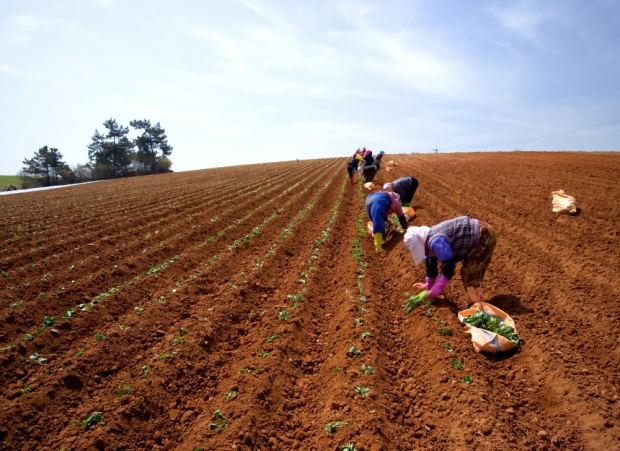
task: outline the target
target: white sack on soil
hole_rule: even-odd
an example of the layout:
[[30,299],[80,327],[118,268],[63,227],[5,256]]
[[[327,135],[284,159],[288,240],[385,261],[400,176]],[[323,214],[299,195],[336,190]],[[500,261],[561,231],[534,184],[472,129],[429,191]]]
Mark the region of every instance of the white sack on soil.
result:
[[567,194],[562,190],[552,192],[552,208],[553,212],[558,213],[564,213],[573,214],[577,212],[576,203],[576,199],[573,197]]

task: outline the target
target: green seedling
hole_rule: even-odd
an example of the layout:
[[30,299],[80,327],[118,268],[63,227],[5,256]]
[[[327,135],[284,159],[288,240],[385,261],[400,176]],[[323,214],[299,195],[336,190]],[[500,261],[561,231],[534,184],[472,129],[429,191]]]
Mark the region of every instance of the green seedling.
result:
[[301,295],[289,295],[288,294],[287,299],[295,301],[303,301],[304,299],[305,298]]
[[136,316],[140,316],[140,315],[144,310],[145,309],[139,306],[135,306],[137,307],[134,307],[135,314]]
[[358,356],[362,356],[364,352],[358,349],[357,349],[355,345],[352,345],[349,350],[348,353],[353,356],[355,357]]
[[66,319],[71,319],[75,318],[75,312],[71,309],[67,309],[65,313],[63,313],[62,317]]
[[33,340],[35,338],[36,334],[32,334],[28,333],[23,337],[23,340],[28,342]]
[[44,365],[47,360],[46,358],[40,355],[35,352],[35,353],[30,355],[30,357],[28,357],[28,362],[32,362],[37,363],[40,365]]
[[29,384],[25,384],[20,390],[20,394],[23,395],[28,393],[32,391],[32,389],[27,385]]
[[433,311],[432,308],[429,307],[426,311],[426,314],[430,316],[431,315],[433,315]]
[[359,311],[360,314],[363,314],[367,313],[367,309],[365,308],[360,308]]
[[143,366],[141,370],[141,374],[139,376],[138,375],[139,379],[143,379],[147,378],[150,372],[150,368],[147,366]]
[[368,387],[356,386],[354,386],[354,391],[362,397],[366,397],[368,394],[370,390]]
[[367,299],[365,296],[361,296],[360,299],[359,299],[362,304],[366,304],[368,300]]
[[243,369],[238,370],[238,374],[250,373],[252,370],[245,368],[241,368]]
[[83,420],[82,421],[80,427],[82,429],[86,429],[86,430],[95,425],[99,424],[104,425],[106,424],[102,413],[98,412],[94,412],[87,419]]
[[334,373],[340,373],[341,371],[342,370],[338,367],[335,367],[333,370]]
[[54,317],[50,317],[46,316],[44,317],[43,326],[41,327],[47,328],[51,327],[59,321]]
[[176,346],[182,343],[187,343],[190,341],[182,338],[183,337],[177,336],[179,337],[175,337],[173,341],[173,345]]
[[363,374],[366,375],[370,375],[374,374],[374,369],[372,366],[368,365],[362,365],[360,369]]
[[23,301],[19,301],[19,302],[11,304],[10,305],[10,309],[14,309],[17,308],[22,307],[23,303]]
[[366,331],[364,332],[360,335],[360,339],[364,339],[372,336],[373,335],[369,332]]
[[355,320],[358,326],[360,326],[364,325],[364,322],[362,318],[356,318]]
[[455,350],[447,343],[443,343],[442,346],[447,352],[452,352]]
[[45,371],[44,371],[46,375],[51,375],[53,372],[53,370],[49,368],[46,368]]
[[118,392],[117,393],[118,397],[121,397],[130,393],[131,389],[130,385],[127,384],[126,385],[122,379],[120,385]]
[[345,445],[345,446],[341,448],[341,451],[357,451],[355,447],[353,442],[350,442]]
[[426,300],[428,296],[428,290],[425,290],[417,295],[410,295],[409,293],[405,293],[406,298],[407,296],[406,302],[402,308],[409,314],[415,308],[423,305]]
[[101,342],[101,341],[105,340],[106,336],[99,332],[97,332],[94,337],[97,342]]
[[462,364],[458,359],[454,358],[450,361],[450,365],[452,368],[457,370],[462,369]]
[[439,318],[436,318],[435,321],[439,324],[443,324],[443,319]]
[[16,343],[12,342],[11,341],[8,345],[1,348],[0,347],[0,352],[6,351],[16,346]]
[[286,321],[287,320],[288,320],[290,316],[288,312],[284,309],[282,309],[278,314],[278,318]]
[[259,352],[259,357],[264,358],[268,356],[269,354],[270,353],[266,351],[263,351]]
[[442,327],[438,329],[438,333],[443,336],[451,336],[452,334],[452,333],[451,329]]
[[176,356],[177,354],[177,352],[172,352],[170,353],[165,353],[160,356],[161,359],[164,360],[172,358]]
[[118,329],[122,331],[124,330],[127,325],[128,324],[118,324]]
[[353,424],[353,422],[340,422],[336,421],[338,422],[329,423],[326,425],[325,430],[328,434],[334,433],[337,429],[349,426]]
[[276,341],[279,337],[279,335],[277,334],[275,334],[273,335],[267,339],[267,343],[272,343]]
[[80,357],[84,354],[84,350],[82,349],[78,349],[76,352],[76,356],[79,357]]
[[183,327],[180,327],[179,329],[179,333],[181,336],[189,333],[190,332],[187,328]]
[[228,425],[228,421],[222,414],[220,410],[216,410],[212,413],[215,418],[215,422],[214,423],[210,423],[208,426],[211,430],[215,430],[216,434],[222,432],[227,429]]
[[467,385],[471,385],[474,381],[473,377],[471,375],[467,375],[462,379],[462,383],[463,383]]
[[229,400],[230,400],[231,397],[235,395],[237,395],[240,393],[236,390],[230,390],[226,395],[226,399]]

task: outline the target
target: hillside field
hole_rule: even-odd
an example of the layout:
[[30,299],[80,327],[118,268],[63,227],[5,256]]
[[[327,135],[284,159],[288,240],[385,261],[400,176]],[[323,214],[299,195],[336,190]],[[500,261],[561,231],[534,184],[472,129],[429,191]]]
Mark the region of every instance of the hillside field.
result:
[[[360,182],[350,187],[345,171],[346,158],[263,164],[129,178],[39,192],[0,196],[0,450],[305,450],[339,450],[351,441],[358,451],[427,450],[577,450],[608,451],[620,449],[620,335],[617,329],[620,316],[620,154],[511,152],[385,156],[399,164],[391,173],[382,168],[375,179],[379,185],[405,175],[417,177],[420,184],[412,203],[417,213],[409,225],[431,225],[464,214],[487,221],[498,231],[498,244],[485,280],[485,300],[511,314],[524,341],[517,350],[501,355],[477,354],[456,315],[465,302],[458,274],[435,303],[405,312],[405,292],[418,293],[412,284],[424,280],[424,265],[415,266],[398,230],[389,231],[384,254],[375,254],[372,237],[366,234],[365,190]],[[557,215],[551,211],[551,191],[562,188],[578,200],[579,215]],[[463,368],[453,369],[451,359],[458,359]],[[438,329],[450,329],[452,335],[439,335]]]

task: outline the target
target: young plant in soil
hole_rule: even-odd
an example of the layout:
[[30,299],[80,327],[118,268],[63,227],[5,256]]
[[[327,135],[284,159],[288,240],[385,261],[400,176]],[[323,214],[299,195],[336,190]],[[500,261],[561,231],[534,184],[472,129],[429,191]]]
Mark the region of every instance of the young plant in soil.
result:
[[72,309],[68,309],[65,313],[63,313],[62,317],[66,319],[71,319],[75,318],[75,313]]
[[350,442],[341,448],[341,451],[357,451],[355,447],[353,442]]
[[139,379],[143,379],[147,378],[150,372],[150,368],[147,366],[143,366],[141,370],[141,374],[138,377]]
[[354,391],[362,397],[366,397],[368,394],[370,390],[370,388],[361,386],[354,386]]
[[358,349],[357,349],[355,345],[352,345],[349,349],[348,354],[354,357],[362,356],[364,352]]
[[454,358],[450,361],[450,365],[452,368],[457,370],[462,369],[462,364],[458,359]]
[[368,365],[362,365],[360,369],[363,374],[366,375],[370,375],[374,374],[374,369],[372,366]]
[[121,397],[125,395],[130,393],[131,389],[130,385],[126,384],[122,379],[120,385],[118,392],[117,393],[118,397]]
[[462,379],[462,383],[463,383],[467,385],[471,385],[474,381],[473,377],[471,375],[467,375]]
[[263,351],[259,352],[259,357],[264,358],[268,356],[269,354],[270,353],[266,351]]
[[275,334],[273,335],[267,339],[267,343],[272,343],[276,341],[279,337],[279,335],[277,334]]
[[452,334],[452,333],[451,329],[442,327],[438,329],[438,333],[443,336],[451,336]]
[[341,371],[342,370],[338,367],[336,367],[333,369],[333,373],[340,373]]
[[372,336],[372,334],[371,333],[366,331],[367,332],[362,332],[361,336],[360,334],[360,339],[364,339]]
[[94,337],[97,342],[100,342],[105,340],[105,335],[99,332],[97,332]]
[[87,429],[86,430],[95,425],[101,423],[99,424],[104,425],[106,424],[102,413],[98,412],[94,412],[86,419],[81,421],[81,423],[80,428],[83,429]]
[[58,321],[55,317],[51,317],[45,316],[43,323],[43,327],[46,328],[52,327],[52,326],[58,322]]
[[228,425],[228,419],[225,418],[222,414],[220,410],[215,410],[213,413],[214,419],[215,417],[215,422],[209,424],[208,426],[211,430],[215,430],[216,434],[222,432],[227,429]]
[[442,346],[447,352],[452,352],[455,350],[447,343],[443,343]]
[[237,395],[240,393],[236,390],[230,390],[226,395],[226,399],[228,400],[235,395]]
[[334,433],[337,429],[349,426],[353,424],[353,422],[340,422],[336,421],[338,422],[329,423],[326,425],[325,430],[328,434]]
[[32,389],[27,385],[29,384],[25,384],[23,388],[20,389],[20,394],[23,395],[28,393],[32,391]]
[[76,356],[79,357],[80,357],[84,354],[84,350],[82,349],[78,349],[76,352]]

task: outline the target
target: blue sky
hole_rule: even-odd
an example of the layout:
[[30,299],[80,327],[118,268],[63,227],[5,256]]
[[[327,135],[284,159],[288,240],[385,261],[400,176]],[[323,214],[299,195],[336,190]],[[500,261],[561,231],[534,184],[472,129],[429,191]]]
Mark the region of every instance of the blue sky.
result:
[[360,146],[396,153],[427,152],[437,145],[440,152],[503,150],[620,150],[620,0],[472,1],[377,1],[157,0],[139,1],[119,0],[29,1],[3,0],[0,4],[0,174],[15,174],[22,166],[22,160],[44,145],[59,148],[70,165],[86,162],[89,138],[110,116],[127,127],[130,120],[146,118],[165,127],[171,146],[174,171],[247,163],[348,155]]

